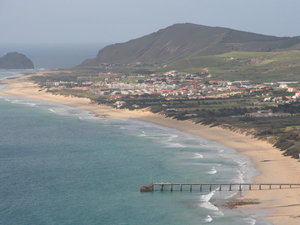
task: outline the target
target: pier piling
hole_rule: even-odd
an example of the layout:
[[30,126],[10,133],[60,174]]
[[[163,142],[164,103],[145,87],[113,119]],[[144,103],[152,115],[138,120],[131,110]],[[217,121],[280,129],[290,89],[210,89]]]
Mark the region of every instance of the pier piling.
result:
[[[284,189],[300,188],[300,183],[166,183],[160,182],[162,183],[153,183],[148,185],[144,185],[140,187],[140,191],[143,192],[151,192],[159,190],[162,192],[166,190],[168,190],[171,192],[178,191],[178,187],[175,186],[179,186],[179,190],[180,192],[184,191],[183,185],[184,186],[188,186],[190,192],[194,192],[193,191],[194,186],[198,187],[200,191],[201,192],[206,190],[211,192],[213,190],[213,186],[217,188],[214,190],[223,191],[242,191],[244,186],[248,186],[249,191],[250,190],[263,190]],[[155,187],[159,187],[160,188],[155,188]]]

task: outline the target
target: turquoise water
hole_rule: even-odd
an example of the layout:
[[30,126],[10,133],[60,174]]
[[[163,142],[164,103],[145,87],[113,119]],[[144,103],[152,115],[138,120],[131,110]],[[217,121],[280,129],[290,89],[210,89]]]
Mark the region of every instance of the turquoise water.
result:
[[139,186],[153,181],[176,182],[225,182],[232,181],[239,182],[248,181],[255,172],[247,158],[237,155],[235,151],[213,142],[180,132],[176,130],[138,121],[122,119],[98,119],[87,112],[64,106],[14,97],[0,99],[0,200],[0,224],[11,225],[48,225],[52,224],[67,225],[146,225],[151,224],[164,225],[229,224],[233,225],[250,224],[267,224],[261,219],[245,213],[231,211],[221,207],[220,202],[239,193],[233,192],[200,192],[169,192],[139,193]]

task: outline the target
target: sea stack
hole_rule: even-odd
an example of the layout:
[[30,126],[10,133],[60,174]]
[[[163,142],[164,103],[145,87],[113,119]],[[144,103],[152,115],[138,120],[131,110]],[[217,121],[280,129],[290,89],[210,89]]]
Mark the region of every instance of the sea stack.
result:
[[0,69],[32,69],[34,68],[34,64],[33,63],[28,57],[23,54],[16,52],[11,52],[4,55],[6,56],[0,57]]

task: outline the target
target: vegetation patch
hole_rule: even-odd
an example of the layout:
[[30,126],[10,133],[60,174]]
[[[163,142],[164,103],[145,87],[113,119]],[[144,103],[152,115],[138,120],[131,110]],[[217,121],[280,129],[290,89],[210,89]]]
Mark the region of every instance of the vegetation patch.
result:
[[241,206],[254,205],[260,204],[260,202],[256,199],[236,199],[238,200],[233,200],[224,204],[224,206],[229,208],[231,209],[236,208]]

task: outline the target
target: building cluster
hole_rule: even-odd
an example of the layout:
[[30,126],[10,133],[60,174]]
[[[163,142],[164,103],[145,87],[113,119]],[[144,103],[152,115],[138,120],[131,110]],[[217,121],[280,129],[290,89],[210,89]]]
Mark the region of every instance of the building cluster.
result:
[[267,85],[274,86],[285,91],[288,95],[276,96],[268,95],[264,95],[264,97],[265,97],[263,101],[266,102],[285,103],[289,103],[297,101],[300,99],[300,92],[297,88],[288,86],[291,85],[295,85],[299,83],[296,81],[292,82],[282,82],[270,83],[266,83]]
[[[264,102],[274,102],[278,103],[283,102],[290,102],[295,101],[300,98],[300,91],[293,87],[290,87],[291,84],[295,84],[295,82],[279,82],[273,83],[255,84],[248,80],[231,81],[225,80],[207,80],[207,74],[196,74],[180,73],[176,71],[170,71],[162,74],[136,75],[111,74],[109,73],[101,74],[95,79],[76,81],[57,81],[53,82],[47,81],[45,86],[60,88],[75,88],[85,90],[95,95],[102,95],[114,99],[119,99],[125,97],[148,95],[177,98],[192,98],[215,97],[228,97],[235,94],[252,93],[261,95]],[[284,96],[272,96],[271,91],[274,87],[285,90],[290,93],[290,95]]]

